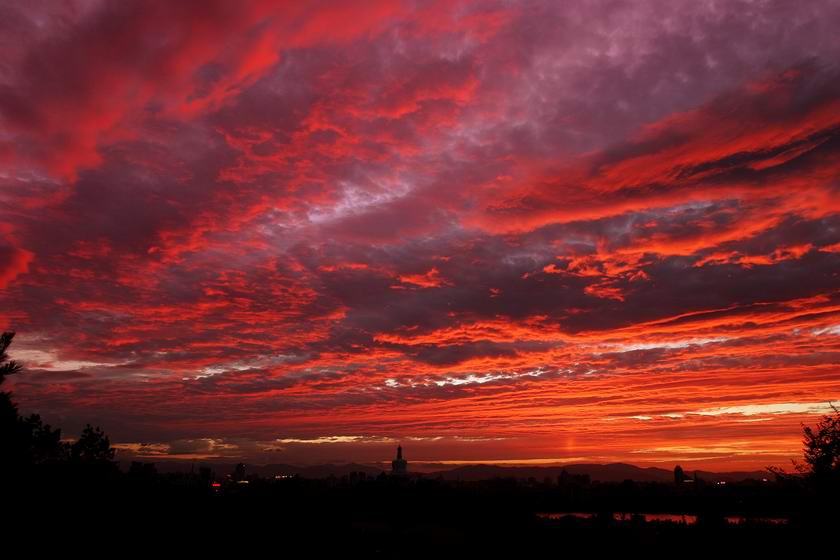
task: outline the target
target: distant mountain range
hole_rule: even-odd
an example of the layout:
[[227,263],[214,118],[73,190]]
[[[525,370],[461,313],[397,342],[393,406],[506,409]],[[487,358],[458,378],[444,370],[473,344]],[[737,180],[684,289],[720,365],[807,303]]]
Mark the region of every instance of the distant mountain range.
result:
[[[559,466],[520,466],[472,465],[462,466],[447,470],[430,473],[429,476],[440,476],[447,480],[458,480],[471,481],[498,478],[534,478],[540,481],[547,477],[554,479],[564,471],[571,475],[588,475],[592,481],[611,482],[620,482],[628,479],[640,482],[670,482],[674,480],[673,471],[654,467],[642,467],[621,463],[610,464],[574,464]],[[698,475],[702,480],[717,481],[736,481],[748,479],[761,479],[767,477],[768,473],[761,471],[733,472],[687,471],[687,475],[692,477]]]
[[[564,471],[571,475],[588,475],[592,481],[615,482],[630,480],[641,482],[673,482],[673,471],[654,467],[640,467],[623,463],[606,464],[573,464],[558,466],[502,466],[487,464],[465,465],[447,469],[429,470],[434,464],[425,466],[422,473],[424,477],[451,480],[476,481],[497,478],[534,478],[541,481],[547,478],[555,479]],[[246,472],[269,478],[280,475],[297,475],[303,478],[317,479],[347,476],[352,472],[362,472],[369,476],[376,476],[387,470],[380,466],[367,464],[347,463],[298,466],[284,464],[246,465]],[[171,460],[155,463],[159,472],[182,472],[207,465],[219,475],[231,473],[236,465],[232,463],[195,463]],[[768,473],[764,471],[715,472],[685,470],[688,477],[698,475],[702,480],[731,482],[749,479],[760,479],[768,477]]]

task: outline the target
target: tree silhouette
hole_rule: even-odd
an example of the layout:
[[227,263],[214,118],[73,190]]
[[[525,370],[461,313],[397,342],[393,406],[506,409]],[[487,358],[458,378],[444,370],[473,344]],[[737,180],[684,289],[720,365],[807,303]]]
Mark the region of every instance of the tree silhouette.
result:
[[0,384],[2,384],[6,376],[17,373],[22,369],[21,365],[13,360],[9,360],[6,351],[14,338],[15,332],[3,332],[0,336]]
[[[14,338],[15,332],[3,332],[0,336],[0,386],[4,382],[7,376],[20,372],[22,368],[20,364],[10,359],[6,351]],[[4,427],[9,427],[14,424],[18,417],[17,409],[12,401],[10,392],[0,391],[0,421]]]
[[89,463],[98,462],[109,462],[113,460],[115,451],[110,445],[110,441],[107,435],[103,432],[99,426],[95,427],[87,424],[78,440],[71,445],[71,458],[76,461],[80,461]]
[[[819,486],[825,483],[833,483],[840,487],[840,409],[828,402],[833,412],[823,416],[814,427],[802,425],[803,431],[803,461],[792,460],[793,465],[798,474]],[[778,481],[794,481],[799,477],[778,467],[773,466],[765,468],[774,475]]]
[[830,403],[833,413],[824,415],[814,428],[804,426],[803,430],[804,434],[803,442],[804,448],[804,464],[797,464],[797,470],[809,476],[819,479],[840,478],[840,410]]
[[[61,431],[43,423],[39,415],[35,414],[23,418],[12,400],[10,392],[0,392],[0,466],[0,472],[13,473],[25,472],[36,466],[67,460],[69,450],[67,444],[61,441]],[[10,359],[6,352],[14,337],[14,332],[3,332],[0,336],[0,384],[10,375],[19,373],[22,369],[22,365]]]
[[[0,392],[0,475],[10,479],[14,475],[32,475],[41,467],[51,465],[67,465],[70,460],[76,465],[87,468],[96,466],[103,469],[116,470],[116,464],[113,460],[115,451],[111,446],[109,439],[99,427],[95,428],[88,424],[77,441],[72,444],[62,441],[61,430],[44,423],[38,413],[25,417],[21,416],[10,392]],[[14,337],[15,332],[3,332],[0,336],[0,385],[8,376],[22,372],[22,365],[9,359],[7,351]]]
[[[14,333],[4,332],[0,337],[0,386],[5,380],[6,376],[20,371],[21,366],[15,362],[9,360],[6,351],[14,337]],[[5,429],[13,424],[17,419],[17,410],[11,400],[11,394],[8,392],[0,391],[0,425],[4,430],[1,435],[6,436]]]

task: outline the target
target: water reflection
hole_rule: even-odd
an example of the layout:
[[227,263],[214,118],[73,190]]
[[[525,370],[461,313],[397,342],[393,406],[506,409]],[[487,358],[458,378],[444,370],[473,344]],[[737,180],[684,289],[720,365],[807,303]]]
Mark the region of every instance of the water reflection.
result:
[[726,521],[731,524],[751,523],[774,524],[784,524],[788,522],[788,520],[784,518],[753,517],[729,516],[725,517]]
[[[614,513],[611,517],[617,521],[656,522],[665,522],[692,525],[697,524],[697,516],[686,514],[654,513],[629,514],[625,513]],[[723,519],[730,524],[758,523],[765,524],[782,524],[787,523],[787,519],[781,518],[737,516],[727,516]],[[592,519],[599,515],[591,512],[551,512],[549,513],[537,513],[538,517],[543,519],[558,520],[569,517],[583,519]]]

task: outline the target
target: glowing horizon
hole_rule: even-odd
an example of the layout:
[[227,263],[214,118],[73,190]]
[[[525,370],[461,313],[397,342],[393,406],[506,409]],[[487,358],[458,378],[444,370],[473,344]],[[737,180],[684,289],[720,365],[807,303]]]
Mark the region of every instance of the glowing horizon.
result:
[[601,2],[404,1],[92,2],[0,5],[4,61],[0,71],[0,329],[18,332],[9,353],[28,369],[7,383],[23,413],[37,412],[69,438],[88,422],[102,426],[124,458],[239,458],[258,463],[382,462],[397,442],[407,443],[408,461],[443,463],[623,462],[644,465],[746,471],[801,458],[801,423],[812,424],[840,399],[840,51],[840,5],[832,2]]

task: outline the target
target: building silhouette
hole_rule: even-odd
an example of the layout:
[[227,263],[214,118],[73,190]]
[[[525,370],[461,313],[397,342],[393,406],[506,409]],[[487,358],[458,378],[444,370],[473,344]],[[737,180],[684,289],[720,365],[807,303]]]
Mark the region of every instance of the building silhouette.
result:
[[246,468],[244,463],[238,463],[230,477],[234,482],[240,483],[247,480],[246,472]]
[[407,473],[408,462],[403,458],[401,445],[398,445],[396,458],[392,462],[392,470],[391,474],[397,476],[405,476]]
[[674,481],[676,485],[680,485],[682,483],[686,480],[686,476],[681,466],[677,465],[674,470]]

